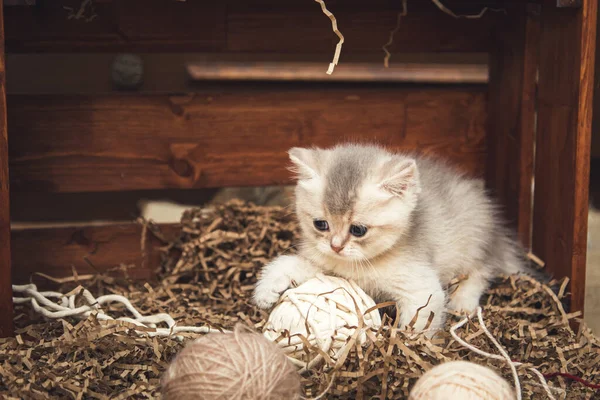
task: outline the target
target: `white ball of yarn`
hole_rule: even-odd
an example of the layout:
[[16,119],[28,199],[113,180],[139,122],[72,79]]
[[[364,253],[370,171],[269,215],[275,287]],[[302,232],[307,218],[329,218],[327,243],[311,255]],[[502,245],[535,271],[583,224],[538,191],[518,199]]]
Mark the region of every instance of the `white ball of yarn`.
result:
[[339,278],[320,274],[295,288],[289,289],[283,293],[278,304],[272,311],[263,330],[265,337],[276,342],[297,366],[310,368],[323,360],[321,355],[308,359],[302,339],[295,335],[302,334],[311,345],[316,345],[333,359],[337,359],[349,339],[355,332],[355,327],[359,327],[359,312],[364,322],[363,329],[358,333],[357,342],[363,344],[366,340],[365,329],[378,327],[382,324],[378,309],[365,314],[368,309],[377,305],[355,282]]
[[471,362],[463,361],[450,361],[437,366],[425,373],[416,383],[409,396],[409,400],[443,400],[450,399],[473,400],[514,400],[516,396],[514,391],[508,382],[491,369]]

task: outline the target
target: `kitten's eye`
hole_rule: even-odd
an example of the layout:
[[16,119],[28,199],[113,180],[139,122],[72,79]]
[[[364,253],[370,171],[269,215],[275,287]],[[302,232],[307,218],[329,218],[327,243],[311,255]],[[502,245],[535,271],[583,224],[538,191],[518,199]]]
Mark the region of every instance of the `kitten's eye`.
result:
[[350,232],[353,236],[357,237],[361,237],[365,235],[366,234],[368,229],[365,226],[361,225],[351,225],[350,228]]
[[314,223],[315,228],[320,231],[327,231],[329,228],[328,222],[324,220],[314,220],[313,225]]

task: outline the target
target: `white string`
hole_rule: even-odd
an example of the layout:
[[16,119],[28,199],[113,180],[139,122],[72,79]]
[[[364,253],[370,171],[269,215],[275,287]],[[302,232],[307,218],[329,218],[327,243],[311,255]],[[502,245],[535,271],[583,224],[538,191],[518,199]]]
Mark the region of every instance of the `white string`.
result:
[[[12,285],[13,292],[24,297],[13,297],[13,303],[20,304],[30,302],[34,310],[47,318],[56,319],[71,317],[86,318],[94,314],[98,320],[107,320],[127,322],[145,329],[137,329],[133,328],[135,332],[147,334],[151,336],[169,336],[181,332],[199,333],[220,332],[230,333],[230,331],[222,331],[206,326],[201,327],[189,326],[177,326],[176,322],[169,314],[161,313],[145,316],[138,311],[126,297],[119,295],[106,295],[95,298],[87,289],[83,288],[74,294],[68,295],[50,291],[39,292],[35,284]],[[476,313],[481,328],[502,355],[488,353],[475,347],[458,336],[456,331],[465,325],[473,315],[466,317],[451,327],[450,332],[452,336],[459,344],[480,355],[489,358],[506,361],[511,369],[513,375],[517,400],[522,400],[521,386],[516,367],[524,364],[520,362],[513,362],[506,351],[487,329],[482,316],[482,309],[478,306]],[[123,304],[134,318],[126,317],[115,318],[105,313],[102,309],[102,305],[115,302]],[[556,400],[551,391],[565,392],[561,389],[550,387],[541,373],[535,367],[528,367],[530,371],[537,376],[542,386],[551,400]],[[75,307],[76,294],[81,294],[88,304]],[[156,327],[162,323],[166,324],[167,328]],[[182,336],[175,335],[175,339],[182,340]]]
[[[24,297],[13,297],[13,302],[17,304],[30,303],[35,311],[48,318],[57,319],[68,317],[76,317],[84,319],[93,314],[99,320],[106,320],[127,322],[145,329],[133,329],[139,333],[144,333],[150,336],[170,336],[179,332],[201,333],[218,332],[222,331],[206,326],[199,327],[191,326],[177,326],[176,322],[169,314],[161,313],[144,316],[134,307],[128,299],[120,295],[106,295],[95,298],[87,289],[83,288],[75,294],[67,295],[57,292],[39,292],[35,284],[12,285],[13,293],[22,295]],[[134,318],[126,317],[114,318],[103,311],[101,306],[110,303],[122,303]],[[88,304],[76,307],[75,300],[79,293]],[[176,335],[177,340],[183,340],[182,336]],[[157,326],[160,324],[166,324],[167,328]],[[59,299],[54,302],[50,299]]]
[[[506,351],[487,329],[482,316],[482,308],[478,306],[476,312],[460,321],[451,327],[450,332],[452,336],[458,343],[472,351],[484,357],[506,361],[510,368],[513,375],[516,395],[518,400],[522,400],[521,386],[516,367],[523,365],[521,362],[513,362]],[[476,314],[480,325],[485,334],[492,342],[502,355],[488,353],[477,348],[465,341],[456,334],[456,330],[464,326],[474,314]],[[557,388],[551,388],[541,373],[535,367],[529,367],[528,369],[537,376],[548,397],[552,400],[556,400],[551,391]]]

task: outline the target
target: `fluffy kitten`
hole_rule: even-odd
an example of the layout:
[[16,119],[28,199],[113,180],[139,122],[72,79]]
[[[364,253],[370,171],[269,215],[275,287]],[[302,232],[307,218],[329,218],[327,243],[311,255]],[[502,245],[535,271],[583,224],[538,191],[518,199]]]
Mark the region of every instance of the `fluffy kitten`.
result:
[[[437,329],[444,324],[446,307],[459,311],[472,311],[478,306],[481,295],[496,275],[526,272],[524,252],[504,227],[495,205],[486,194],[481,180],[471,180],[440,161],[425,157],[391,153],[377,146],[341,145],[330,149],[313,149],[293,148],[288,152],[298,179],[296,190],[296,210],[302,234],[298,255],[282,255],[265,266],[254,293],[254,301],[260,308],[270,308],[293,282],[300,284],[320,271],[355,280],[363,289],[378,301],[396,301],[401,311],[399,326],[405,328],[420,308],[414,329],[424,329],[431,312],[435,314],[430,328]],[[460,274],[468,274],[469,278],[461,283],[448,305],[444,286]]]

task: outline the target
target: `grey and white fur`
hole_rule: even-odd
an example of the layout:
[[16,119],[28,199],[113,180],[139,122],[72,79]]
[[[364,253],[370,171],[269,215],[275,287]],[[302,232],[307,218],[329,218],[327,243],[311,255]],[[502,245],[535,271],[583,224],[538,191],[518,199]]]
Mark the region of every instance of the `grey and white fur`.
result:
[[[479,305],[480,298],[492,279],[502,274],[514,274],[528,271],[524,251],[504,224],[497,206],[485,191],[483,181],[469,178],[443,161],[419,155],[391,153],[378,146],[346,144],[327,149],[293,148],[288,152],[298,179],[295,191],[297,216],[302,231],[297,255],[282,255],[265,266],[254,291],[254,302],[261,308],[270,308],[293,282],[300,284],[320,272],[352,279],[377,301],[397,301],[400,311],[399,325],[406,328],[421,307],[413,329],[423,330],[432,311],[435,317],[429,327],[433,332],[444,325],[446,309],[471,312]],[[451,280],[460,275],[468,275],[449,300],[445,288]]]

